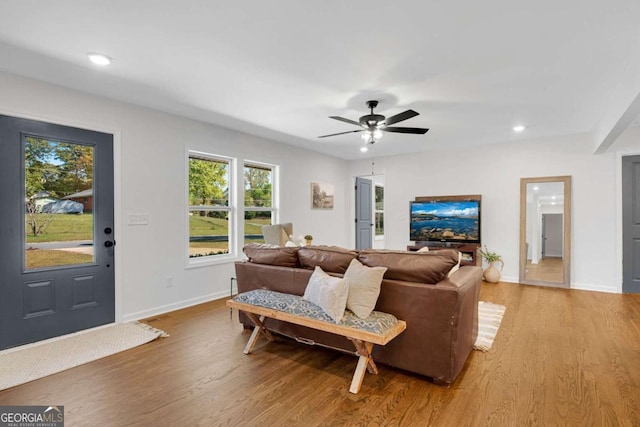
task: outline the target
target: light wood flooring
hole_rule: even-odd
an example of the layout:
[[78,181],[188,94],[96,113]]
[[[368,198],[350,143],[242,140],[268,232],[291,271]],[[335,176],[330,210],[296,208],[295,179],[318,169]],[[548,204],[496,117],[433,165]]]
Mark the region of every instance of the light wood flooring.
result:
[[378,377],[367,373],[360,394],[354,395],[347,392],[357,358],[328,350],[287,341],[270,344],[261,339],[250,356],[241,353],[248,337],[221,300],[159,316],[147,322],[168,332],[170,337],[36,381],[0,392],[0,405],[65,405],[66,426],[297,426],[553,426],[640,426],[640,297],[503,283],[483,285],[480,299],[506,305],[506,313],[492,350],[486,353],[473,351],[457,381],[450,388],[434,385],[425,378],[381,365]]
[[563,283],[563,259],[560,257],[546,257],[539,260],[538,264],[532,264],[531,260],[527,258],[525,277],[527,280]]

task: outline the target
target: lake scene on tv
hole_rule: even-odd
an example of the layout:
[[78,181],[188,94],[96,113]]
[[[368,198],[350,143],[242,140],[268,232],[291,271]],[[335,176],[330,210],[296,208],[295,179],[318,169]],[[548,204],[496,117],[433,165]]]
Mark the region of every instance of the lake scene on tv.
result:
[[479,201],[437,201],[433,202],[411,202],[410,241],[448,241],[475,242],[479,241]]

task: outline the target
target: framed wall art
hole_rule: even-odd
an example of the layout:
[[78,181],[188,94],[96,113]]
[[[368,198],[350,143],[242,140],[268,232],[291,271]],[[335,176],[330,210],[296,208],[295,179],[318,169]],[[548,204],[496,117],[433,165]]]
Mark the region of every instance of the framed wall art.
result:
[[311,182],[312,209],[333,209],[334,205],[334,186],[331,184],[327,184],[315,182]]

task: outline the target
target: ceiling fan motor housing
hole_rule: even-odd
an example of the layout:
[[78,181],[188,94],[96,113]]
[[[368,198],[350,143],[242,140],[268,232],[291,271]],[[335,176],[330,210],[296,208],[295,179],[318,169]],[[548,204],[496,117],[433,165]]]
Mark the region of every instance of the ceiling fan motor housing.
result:
[[370,115],[365,115],[361,117],[360,116],[359,122],[362,126],[368,128],[372,128],[376,127],[380,124],[385,121],[385,116],[377,114],[368,114]]

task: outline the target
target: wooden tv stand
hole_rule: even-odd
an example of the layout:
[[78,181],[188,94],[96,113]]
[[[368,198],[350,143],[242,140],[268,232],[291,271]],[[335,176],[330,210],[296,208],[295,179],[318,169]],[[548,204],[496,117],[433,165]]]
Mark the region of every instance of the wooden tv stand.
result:
[[462,253],[461,265],[473,265],[482,266],[481,259],[478,255],[477,251],[481,244],[470,243],[440,242],[420,242],[415,245],[407,245],[407,251],[417,251],[421,248],[427,246],[430,250],[449,249],[456,249]]

